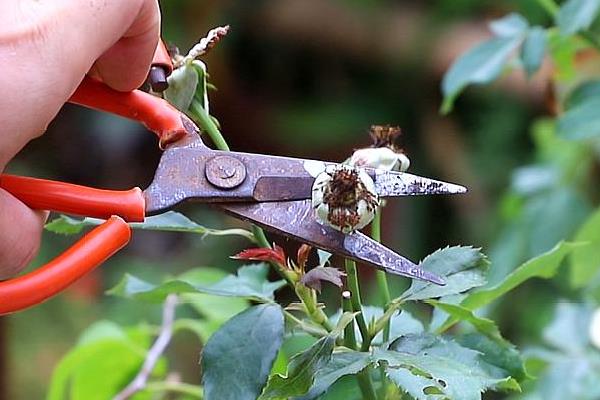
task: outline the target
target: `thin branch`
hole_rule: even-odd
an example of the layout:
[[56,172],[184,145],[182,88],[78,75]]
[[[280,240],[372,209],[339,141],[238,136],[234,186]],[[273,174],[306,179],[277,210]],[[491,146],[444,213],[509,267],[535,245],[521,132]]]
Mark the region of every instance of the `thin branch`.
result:
[[168,345],[172,337],[173,329],[173,325],[175,318],[175,312],[178,300],[177,295],[171,294],[164,301],[162,323],[160,332],[156,340],[148,352],[141,369],[132,382],[113,398],[113,400],[125,400],[129,398],[139,391],[145,388],[149,377],[156,364]]

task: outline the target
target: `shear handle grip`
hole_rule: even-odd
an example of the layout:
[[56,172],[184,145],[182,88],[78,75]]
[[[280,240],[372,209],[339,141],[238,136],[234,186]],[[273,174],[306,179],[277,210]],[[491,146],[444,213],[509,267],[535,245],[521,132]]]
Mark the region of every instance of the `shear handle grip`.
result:
[[142,192],[138,187],[125,191],[115,191],[98,189],[55,181],[3,174],[0,177],[0,188],[4,189],[33,209],[57,211],[63,213],[107,219],[113,215],[117,215],[130,222],[143,222],[145,215],[145,200]]
[[16,312],[40,303],[57,294],[105,261],[129,242],[131,234],[130,228],[125,221],[118,217],[111,217],[110,219],[84,236],[73,246],[52,261],[30,273],[10,280],[0,282],[0,315]]
[[158,136],[162,146],[177,140],[186,135],[186,130],[182,118],[183,114],[165,100],[142,91],[136,90],[129,92],[120,92],[95,79],[86,76],[68,101],[90,108],[111,113],[140,122]]

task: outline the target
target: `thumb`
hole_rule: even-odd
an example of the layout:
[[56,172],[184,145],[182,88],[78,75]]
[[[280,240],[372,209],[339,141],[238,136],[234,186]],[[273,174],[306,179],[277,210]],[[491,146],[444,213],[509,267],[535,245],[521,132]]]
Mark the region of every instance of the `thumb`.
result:
[[33,211],[13,196],[0,188],[0,280],[9,278],[15,275],[24,269],[36,255],[39,249],[42,230],[48,213],[41,211]]

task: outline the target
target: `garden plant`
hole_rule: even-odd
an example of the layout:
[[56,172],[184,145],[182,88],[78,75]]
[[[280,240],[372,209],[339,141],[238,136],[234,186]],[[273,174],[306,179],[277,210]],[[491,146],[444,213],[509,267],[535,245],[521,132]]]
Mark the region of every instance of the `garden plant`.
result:
[[[162,307],[162,319],[149,324],[128,325],[104,320],[92,324],[55,368],[47,399],[165,399],[252,400],[257,399],[474,400],[485,398],[562,399],[595,399],[600,398],[600,313],[600,211],[594,211],[598,201],[598,160],[600,156],[600,74],[590,73],[586,65],[600,65],[600,36],[596,29],[600,0],[569,0],[557,5],[553,0],[536,1],[554,23],[547,26],[535,26],[515,12],[490,23],[491,38],[467,51],[454,62],[442,81],[443,102],[440,112],[449,114],[468,85],[489,83],[511,73],[533,78],[544,68],[551,70],[547,115],[536,120],[530,128],[536,155],[531,164],[514,170],[512,183],[500,201],[501,237],[489,250],[453,243],[424,257],[418,266],[443,278],[445,286],[414,280],[396,292],[384,272],[376,271],[377,302],[367,303],[360,294],[364,282],[354,261],[339,259],[300,242],[292,253],[256,226],[221,230],[205,227],[174,211],[148,218],[143,224],[132,224],[135,229],[172,231],[218,237],[224,241],[235,235],[247,241],[247,249],[237,254],[222,254],[240,261],[236,274],[209,267],[191,268],[182,274],[151,281],[128,274],[106,294],[121,302],[148,303]],[[194,120],[218,150],[230,149],[217,119],[210,114],[210,70],[202,60],[208,51],[219,52],[218,42],[227,40],[228,26],[214,29],[184,56],[173,52],[175,68],[163,97]],[[400,130],[390,121],[374,121],[369,131],[374,144],[347,155],[348,171],[359,171],[361,165],[405,171],[411,163],[398,145]],[[166,353],[173,337],[187,331],[197,336],[200,346],[190,358],[198,362],[196,382],[185,382],[176,374]],[[534,324],[541,324],[536,312],[549,316],[540,329],[543,340],[515,346],[502,333],[497,322],[518,315]],[[58,234],[76,234],[100,221],[60,216],[48,223],[47,229]],[[381,242],[381,222],[386,214],[386,202],[370,202],[366,196],[364,211],[372,221],[364,230]],[[553,290],[529,294],[525,299],[513,297],[515,288],[543,279]],[[348,229],[363,228],[363,213]],[[325,286],[332,295],[323,296]]]

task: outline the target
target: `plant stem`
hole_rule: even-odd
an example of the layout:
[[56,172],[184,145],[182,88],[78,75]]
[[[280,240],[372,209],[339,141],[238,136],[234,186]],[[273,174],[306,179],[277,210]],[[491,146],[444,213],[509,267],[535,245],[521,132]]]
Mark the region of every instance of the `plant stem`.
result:
[[[357,346],[355,334],[355,330],[354,321],[351,321],[344,329],[344,345],[350,349],[357,350]],[[350,291],[342,291],[342,308],[344,312],[353,312],[353,307],[351,303],[351,299],[352,295]]]
[[146,387],[148,380],[158,361],[166,349],[170,342],[173,334],[173,327],[175,319],[175,314],[178,298],[174,293],[167,296],[163,306],[163,319],[159,335],[148,351],[145,359],[140,370],[134,379],[121,391],[112,400],[124,400],[128,399],[138,392]]
[[351,302],[353,311],[359,313],[356,317],[356,319],[361,335],[363,343],[367,341],[369,336],[368,328],[365,321],[364,316],[362,313],[362,305],[357,275],[356,264],[353,260],[345,259],[345,268],[347,276],[347,281],[348,287],[351,293]]
[[359,386],[364,400],[377,400],[377,396],[369,372],[371,368],[365,368],[360,372],[356,375]]
[[314,326],[310,325],[294,316],[293,314],[288,311],[284,311],[284,317],[290,322],[298,326],[305,332],[316,338],[320,338],[327,335],[329,331],[319,328],[318,326]]
[[[358,312],[356,319],[362,339],[361,351],[368,352],[372,338],[371,337],[362,312],[362,305],[356,267],[356,263],[353,260],[345,259],[345,268],[347,276],[347,284],[350,291],[350,304],[353,312]],[[370,368],[367,367],[356,376],[364,400],[376,400],[377,398],[369,372]]]
[[[376,272],[377,285],[383,301],[383,307],[386,312],[391,301],[391,297],[386,272],[378,270]],[[377,211],[371,226],[371,235],[374,240],[381,242],[381,216],[383,209],[380,207]],[[390,333],[390,320],[387,321],[383,333],[383,341],[385,342],[389,341]]]
[[328,332],[332,332],[333,328],[327,316],[324,312],[318,305],[314,290],[310,289],[299,282],[295,286],[295,291],[299,299],[301,300],[307,315],[312,321],[321,326]]
[[183,394],[196,398],[201,399],[203,398],[202,389],[197,386],[189,384],[177,382],[153,382],[146,385],[145,389],[152,392],[169,392]]
[[189,115],[198,125],[203,131],[207,133],[217,148],[224,151],[229,151],[230,149],[219,129],[210,116],[203,107],[199,101],[193,100],[190,106]]
[[271,248],[271,245],[266,237],[266,236],[263,230],[255,225],[252,225],[252,232],[255,238],[255,239],[259,246],[267,248]]

